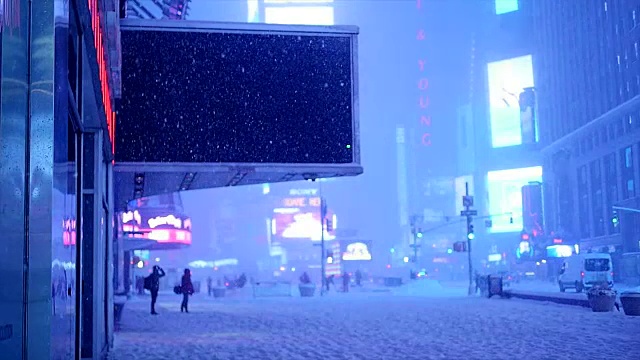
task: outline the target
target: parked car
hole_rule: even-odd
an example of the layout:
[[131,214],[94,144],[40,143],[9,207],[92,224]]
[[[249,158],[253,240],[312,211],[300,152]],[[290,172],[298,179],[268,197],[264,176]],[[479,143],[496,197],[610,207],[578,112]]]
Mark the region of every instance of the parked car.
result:
[[566,258],[561,268],[558,283],[560,291],[564,293],[567,288],[572,288],[579,292],[589,289],[595,285],[601,283],[607,283],[611,288],[614,284],[613,279],[612,262],[610,254],[606,253],[588,253],[584,254],[579,254]]

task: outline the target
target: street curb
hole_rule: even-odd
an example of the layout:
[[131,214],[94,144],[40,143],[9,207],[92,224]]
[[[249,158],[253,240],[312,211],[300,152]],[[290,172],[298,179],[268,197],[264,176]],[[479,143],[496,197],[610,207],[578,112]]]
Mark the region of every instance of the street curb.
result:
[[504,294],[508,297],[530,300],[551,302],[566,305],[577,306],[589,308],[591,307],[587,298],[581,299],[570,298],[558,296],[543,295],[538,293],[527,292],[514,290],[505,290]]

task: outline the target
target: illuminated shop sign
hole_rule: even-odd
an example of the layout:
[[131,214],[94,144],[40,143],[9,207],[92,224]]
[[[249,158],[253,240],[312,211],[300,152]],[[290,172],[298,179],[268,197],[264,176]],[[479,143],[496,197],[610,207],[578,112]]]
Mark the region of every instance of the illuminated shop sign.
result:
[[318,193],[318,189],[292,189],[288,192],[290,196],[316,196]]
[[103,19],[104,12],[100,10],[100,8],[98,4],[99,0],[88,0],[88,5],[91,17],[91,25],[94,36],[94,42],[99,72],[99,78],[101,89],[103,106],[106,116],[108,131],[112,146],[112,152],[114,152],[115,122],[115,113],[112,108],[112,101],[110,85],[109,84],[110,74],[104,46],[104,25],[107,19]]
[[176,244],[191,244],[192,240],[191,227],[191,219],[185,216],[173,214],[158,214],[158,212],[149,212],[135,210],[122,213],[121,217],[123,225],[121,229],[125,232],[136,232],[136,234],[126,236],[131,237],[153,240],[159,243]]
[[533,258],[534,254],[534,249],[532,245],[529,241],[521,241],[516,251],[516,258],[519,259]]
[[[167,225],[172,226],[179,229],[183,228],[183,220],[172,215],[168,215],[166,216],[159,216],[148,220],[147,223],[150,228],[155,228],[162,225]],[[189,221],[189,219],[185,219],[185,221]]]
[[347,245],[342,255],[342,261],[367,261],[372,260],[372,256],[369,248],[369,244],[362,242],[355,242]]
[[569,257],[573,255],[574,248],[572,246],[568,245],[554,245],[550,246],[547,246],[546,251],[547,249],[547,256],[550,257],[554,258]]
[[[432,135],[431,131],[432,123],[432,117],[429,110],[430,106],[429,87],[429,80],[426,73],[427,67],[427,59],[421,56],[417,61],[418,76],[417,80],[419,125],[420,142],[421,146],[432,146]],[[425,46],[426,38],[427,36],[424,28],[418,28],[416,35],[416,40],[418,43],[418,47],[421,51]],[[416,6],[417,10],[421,15],[425,12],[423,4],[423,0],[416,0]],[[421,23],[426,23],[426,19],[421,16]]]
[[294,207],[298,208],[311,207],[320,207],[321,203],[321,197],[289,197],[282,200],[282,206],[289,208]]
[[67,246],[71,246],[76,245],[76,219],[65,219],[62,224],[63,230],[63,245]]

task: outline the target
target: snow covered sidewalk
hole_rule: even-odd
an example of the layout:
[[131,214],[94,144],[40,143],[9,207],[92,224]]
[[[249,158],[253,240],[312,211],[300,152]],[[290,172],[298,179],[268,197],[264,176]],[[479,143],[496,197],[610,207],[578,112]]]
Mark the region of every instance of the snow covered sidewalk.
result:
[[124,310],[122,328],[116,335],[116,345],[110,356],[112,360],[147,359],[161,360],[236,359],[268,360],[275,359],[507,359],[637,359],[640,346],[640,318],[627,317],[619,313],[595,313],[583,308],[519,300],[452,297],[399,296],[392,293],[332,294],[326,298],[213,299],[200,295],[193,298],[189,314],[179,313],[179,297],[160,295],[158,316],[149,315],[147,302],[137,301],[128,303]]

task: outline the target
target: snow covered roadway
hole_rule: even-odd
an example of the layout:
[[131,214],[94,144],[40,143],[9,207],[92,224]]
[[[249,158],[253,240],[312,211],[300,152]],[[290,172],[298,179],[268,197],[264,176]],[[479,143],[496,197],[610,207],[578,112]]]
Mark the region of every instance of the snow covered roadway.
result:
[[116,344],[110,355],[111,360],[148,359],[160,360],[269,359],[495,359],[640,359],[640,318],[627,317],[620,313],[595,313],[583,308],[519,300],[471,298],[451,295],[430,297],[393,293],[354,292],[347,294],[335,294],[322,298],[267,298],[255,299],[239,297],[217,300],[201,295],[194,296],[189,314],[179,313],[180,297],[161,294],[159,301],[160,316],[150,316],[147,301],[130,301],[125,307],[121,330],[116,335]]

